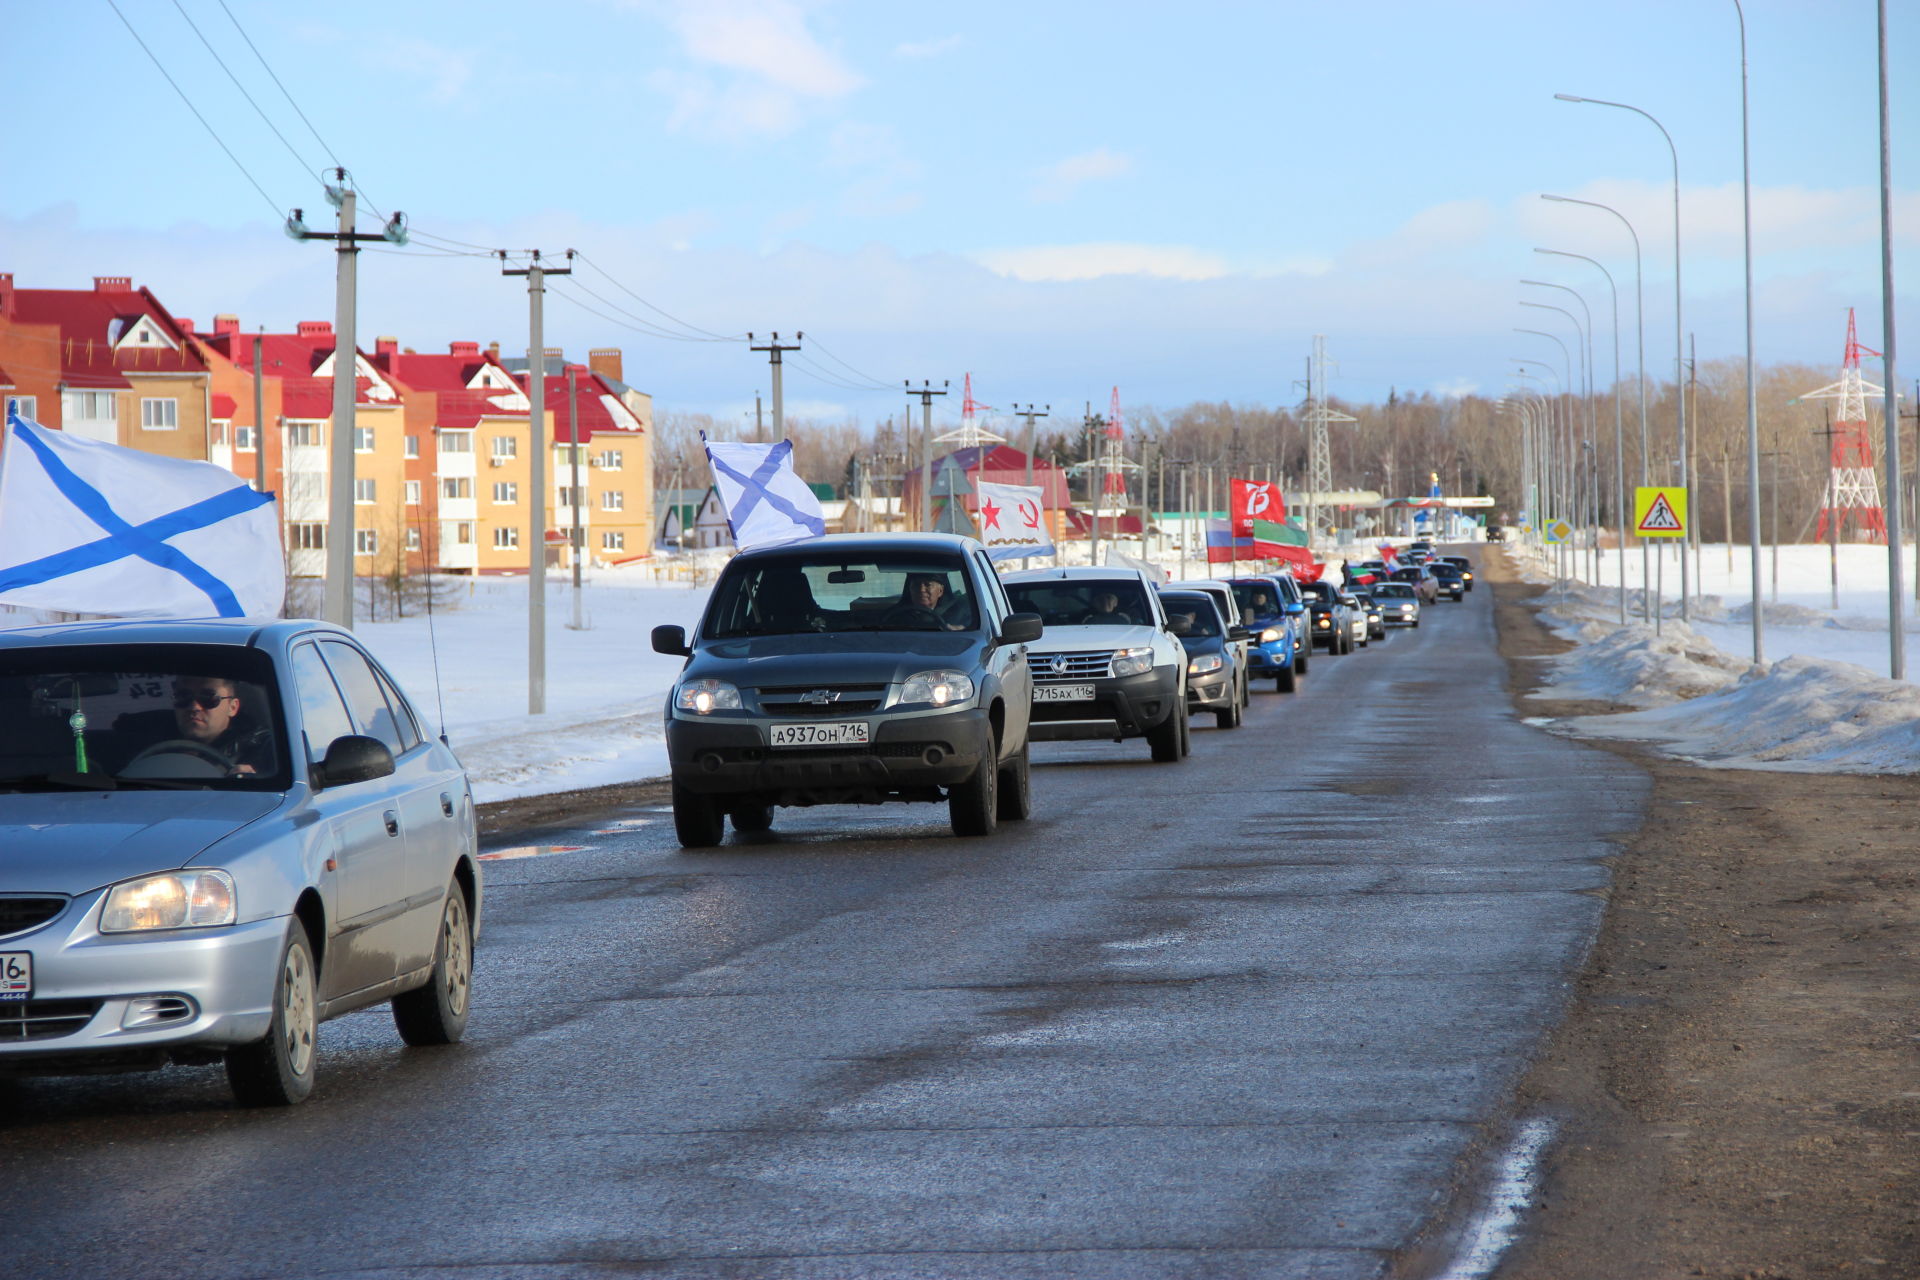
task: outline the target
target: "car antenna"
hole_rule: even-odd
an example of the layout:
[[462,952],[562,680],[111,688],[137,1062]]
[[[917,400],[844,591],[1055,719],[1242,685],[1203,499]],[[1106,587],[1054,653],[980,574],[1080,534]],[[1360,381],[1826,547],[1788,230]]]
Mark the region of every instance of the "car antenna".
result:
[[431,656],[434,675],[437,713],[440,729],[438,737],[442,744],[450,748],[446,727],[443,691],[437,645],[437,633],[434,614],[435,583],[431,566],[426,570],[426,604]]

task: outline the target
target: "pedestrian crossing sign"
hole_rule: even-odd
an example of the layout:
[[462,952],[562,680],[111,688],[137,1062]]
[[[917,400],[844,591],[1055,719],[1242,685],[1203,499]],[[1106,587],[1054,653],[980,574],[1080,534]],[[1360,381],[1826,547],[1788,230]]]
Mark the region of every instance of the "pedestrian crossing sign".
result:
[[1658,487],[1635,487],[1635,532],[1637,536],[1652,538],[1684,538],[1687,532],[1688,491],[1685,487],[1662,486]]

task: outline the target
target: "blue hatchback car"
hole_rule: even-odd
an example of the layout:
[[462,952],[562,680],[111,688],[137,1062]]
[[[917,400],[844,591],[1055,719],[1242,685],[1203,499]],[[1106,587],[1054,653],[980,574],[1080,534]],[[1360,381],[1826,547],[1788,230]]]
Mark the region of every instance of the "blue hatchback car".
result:
[[1249,625],[1254,641],[1249,657],[1250,679],[1272,678],[1278,692],[1294,692],[1298,677],[1307,673],[1311,645],[1305,625],[1306,607],[1292,578],[1281,575],[1235,577],[1229,580],[1244,617],[1252,616]]

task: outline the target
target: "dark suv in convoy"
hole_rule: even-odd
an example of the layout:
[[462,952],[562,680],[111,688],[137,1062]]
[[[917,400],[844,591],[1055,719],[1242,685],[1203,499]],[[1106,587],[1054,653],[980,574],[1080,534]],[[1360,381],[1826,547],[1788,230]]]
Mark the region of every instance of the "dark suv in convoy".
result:
[[776,806],[945,800],[957,835],[989,835],[999,819],[1024,819],[1030,812],[1028,737],[1032,690],[1026,646],[1042,636],[1041,619],[1013,609],[981,545],[971,539],[942,535],[835,535],[740,553],[724,568],[693,637],[674,625],[653,629],[654,650],[690,659],[667,698],[666,723],[676,833],[688,848],[717,844],[729,817],[740,832],[768,830]]
[[1313,643],[1325,645],[1330,654],[1351,653],[1355,644],[1354,621],[1356,611],[1332,583],[1321,581],[1300,584],[1311,616],[1311,635]]

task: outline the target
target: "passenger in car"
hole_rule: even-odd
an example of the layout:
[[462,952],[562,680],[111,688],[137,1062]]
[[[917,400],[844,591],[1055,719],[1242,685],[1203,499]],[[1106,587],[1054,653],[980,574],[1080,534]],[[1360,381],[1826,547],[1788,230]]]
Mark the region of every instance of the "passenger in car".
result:
[[797,569],[768,569],[760,580],[753,605],[754,629],[764,633],[782,633],[823,630],[825,625],[824,617],[812,593],[812,588],[803,572]]
[[1090,597],[1090,611],[1082,620],[1082,625],[1133,625],[1136,620],[1119,608],[1119,598],[1117,593],[1107,590],[1096,590]]

